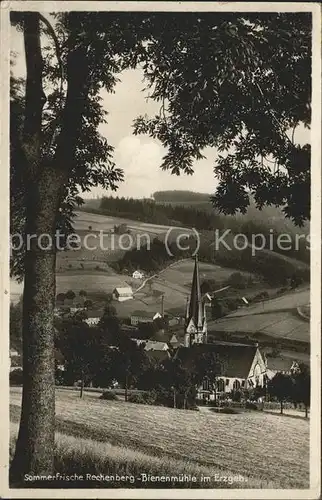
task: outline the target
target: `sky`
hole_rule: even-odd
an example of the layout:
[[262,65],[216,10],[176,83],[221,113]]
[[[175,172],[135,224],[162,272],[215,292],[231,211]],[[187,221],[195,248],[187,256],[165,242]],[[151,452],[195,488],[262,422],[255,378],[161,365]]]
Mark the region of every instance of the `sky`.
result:
[[[215,149],[208,148],[202,153],[207,157],[195,163],[193,177],[183,174],[179,176],[160,170],[160,164],[166,151],[159,141],[144,135],[134,136],[132,132],[133,121],[137,116],[145,114],[152,116],[159,112],[159,104],[147,98],[147,91],[143,92],[144,85],[142,72],[138,69],[124,71],[119,77],[121,81],[115,85],[115,94],[110,94],[105,91],[102,92],[103,106],[109,112],[108,123],[100,126],[100,132],[114,148],[114,159],[116,166],[124,170],[124,182],[120,183],[116,193],[98,188],[92,189],[90,193],[83,194],[85,198],[108,195],[140,198],[149,197],[156,191],[163,190],[188,190],[205,193],[214,193],[218,182],[214,176],[213,169],[217,154]],[[17,55],[14,71],[17,76],[23,76],[25,72],[25,65],[23,41],[22,34],[12,27],[11,32],[11,50],[15,51]],[[296,138],[300,143],[309,141],[308,132],[302,129]]]

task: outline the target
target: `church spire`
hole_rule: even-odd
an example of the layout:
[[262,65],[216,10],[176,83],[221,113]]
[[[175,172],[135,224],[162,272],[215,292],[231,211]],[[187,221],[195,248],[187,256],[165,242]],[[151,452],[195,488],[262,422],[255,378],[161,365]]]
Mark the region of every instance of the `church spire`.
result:
[[207,333],[206,330],[207,330],[205,310],[201,294],[198,260],[198,256],[195,256],[195,263],[193,275],[190,299],[189,303],[187,305],[186,324],[185,339],[185,345],[187,346],[197,342],[197,343],[201,343],[205,341]]
[[201,295],[200,282],[199,272],[198,259],[197,254],[195,257],[195,263],[193,275],[192,285],[190,298],[189,311],[189,319],[193,318],[196,327],[202,327],[203,317],[203,311]]

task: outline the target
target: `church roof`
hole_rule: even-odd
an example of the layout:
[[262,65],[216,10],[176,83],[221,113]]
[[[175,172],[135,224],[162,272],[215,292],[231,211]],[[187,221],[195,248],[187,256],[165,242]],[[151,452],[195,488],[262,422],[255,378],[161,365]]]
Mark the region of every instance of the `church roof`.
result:
[[217,375],[229,378],[238,378],[245,379],[248,377],[257,349],[258,349],[257,345],[249,345],[237,343],[219,342],[217,343],[201,344],[192,346],[191,348],[180,348],[177,350],[176,357],[178,357],[183,361],[191,359],[198,353],[203,354],[211,352],[216,355],[221,368],[221,373]]

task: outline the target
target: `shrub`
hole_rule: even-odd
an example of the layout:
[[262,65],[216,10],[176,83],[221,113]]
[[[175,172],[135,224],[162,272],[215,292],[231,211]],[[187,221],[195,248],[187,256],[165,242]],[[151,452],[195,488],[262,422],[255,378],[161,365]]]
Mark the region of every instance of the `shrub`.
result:
[[139,404],[146,404],[145,398],[144,398],[142,394],[130,394],[128,397],[128,402]]
[[256,404],[248,401],[246,401],[245,408],[251,410],[257,410],[258,408]]
[[224,407],[215,407],[211,408],[211,411],[218,413],[231,414],[237,414],[241,413],[239,412],[235,409],[231,407],[226,406]]
[[114,401],[119,399],[117,395],[113,392],[109,391],[105,391],[104,394],[103,392],[99,398],[100,399],[105,400]]
[[74,292],[72,291],[74,290],[68,290],[66,293],[66,298],[70,300],[74,300],[76,296]]
[[10,372],[9,381],[10,379],[10,384],[11,386],[22,385],[23,383],[23,372],[22,370],[17,368]]
[[130,394],[128,397],[128,402],[130,402],[138,404],[145,404],[152,405],[156,403],[157,396],[155,392],[156,391],[148,391],[150,392],[135,394]]

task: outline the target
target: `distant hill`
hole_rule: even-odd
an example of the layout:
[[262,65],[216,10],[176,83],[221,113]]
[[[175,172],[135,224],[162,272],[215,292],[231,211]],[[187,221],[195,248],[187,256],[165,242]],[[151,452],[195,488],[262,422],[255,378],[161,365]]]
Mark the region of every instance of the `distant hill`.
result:
[[[226,216],[226,219],[239,220],[246,221],[251,220],[254,222],[265,222],[266,227],[270,226],[279,232],[288,232],[292,234],[300,234],[298,233],[308,234],[310,230],[309,222],[305,223],[303,228],[296,227],[291,220],[286,218],[281,208],[274,206],[264,206],[260,211],[255,205],[252,199],[250,205],[245,215],[238,213],[234,216]],[[219,214],[214,208],[211,202],[211,198],[212,194],[208,193],[204,193],[182,190],[170,190],[168,191],[158,191],[153,194],[154,200],[159,204],[170,204],[174,206],[179,205],[196,208],[196,209]]]
[[171,190],[167,191],[158,191],[152,194],[155,201],[159,203],[162,202],[168,203],[170,202],[177,203],[181,202],[185,203],[190,202],[208,202],[211,206],[210,199],[210,194],[206,193],[202,193],[190,191],[180,190]]

